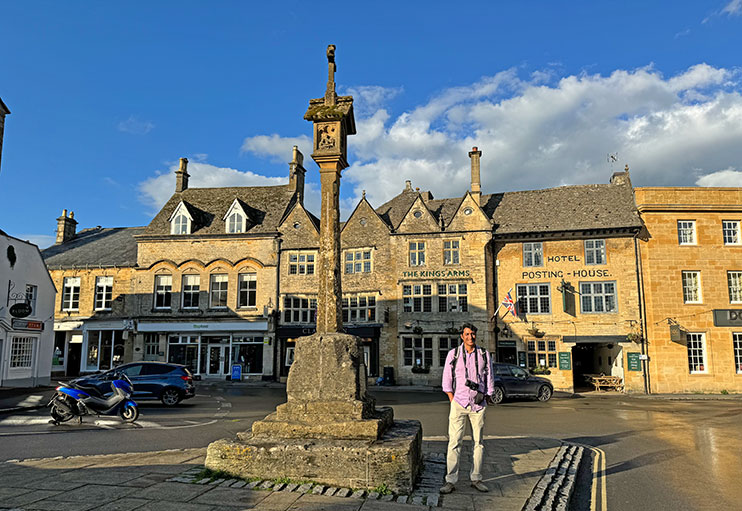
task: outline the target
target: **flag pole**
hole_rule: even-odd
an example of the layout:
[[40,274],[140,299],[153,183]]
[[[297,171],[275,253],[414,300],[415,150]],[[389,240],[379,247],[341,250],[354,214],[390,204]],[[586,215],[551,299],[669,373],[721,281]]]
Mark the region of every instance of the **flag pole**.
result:
[[[502,306],[502,302],[501,301],[493,315],[493,319],[494,318],[498,315],[497,314]],[[511,287],[508,292],[509,294],[512,290],[512,287]]]

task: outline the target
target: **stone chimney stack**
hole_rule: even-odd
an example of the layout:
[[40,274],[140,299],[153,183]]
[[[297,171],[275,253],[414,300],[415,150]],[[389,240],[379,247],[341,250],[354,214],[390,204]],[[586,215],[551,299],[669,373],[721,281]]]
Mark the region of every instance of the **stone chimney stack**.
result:
[[303,154],[299,151],[298,146],[293,146],[293,153],[292,160],[289,165],[290,169],[290,175],[289,188],[292,192],[296,192],[298,196],[298,200],[301,205],[303,203],[305,176],[306,170],[303,166]]
[[471,194],[481,207],[481,192],[480,169],[480,158],[482,153],[477,147],[473,147],[471,151],[468,153],[471,160]]
[[632,187],[629,172],[629,167],[627,164],[623,172],[616,172],[611,176],[610,180],[610,184],[619,185],[627,185],[630,187]]
[[405,183],[405,187],[403,191],[412,191],[412,185],[411,180],[406,180]]
[[74,218],[74,212],[67,213],[67,209],[63,209],[62,214],[57,220],[57,228],[55,244],[61,244],[74,238],[76,234],[76,228],[77,222]]
[[180,158],[180,165],[179,170],[175,172],[176,176],[176,193],[180,193],[188,188],[188,178],[190,177],[187,171],[188,162],[187,158]]
[[4,129],[5,116],[11,113],[0,97],[0,162],[1,164]]

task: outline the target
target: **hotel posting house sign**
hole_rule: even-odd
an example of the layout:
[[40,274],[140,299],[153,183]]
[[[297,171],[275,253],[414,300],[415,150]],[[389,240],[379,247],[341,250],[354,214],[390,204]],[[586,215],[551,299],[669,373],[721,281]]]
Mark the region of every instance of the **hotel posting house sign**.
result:
[[[559,270],[548,270],[522,271],[521,279],[534,279],[571,277],[580,278],[611,277],[611,273],[607,270],[590,268],[591,269]],[[554,255],[546,258],[546,262],[550,263],[573,262],[581,263],[581,257],[574,255]]]

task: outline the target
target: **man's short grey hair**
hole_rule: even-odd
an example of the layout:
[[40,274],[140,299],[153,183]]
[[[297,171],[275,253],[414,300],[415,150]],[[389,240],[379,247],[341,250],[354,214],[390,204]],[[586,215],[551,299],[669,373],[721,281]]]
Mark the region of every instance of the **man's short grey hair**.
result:
[[468,328],[474,333],[476,334],[478,329],[477,328],[474,324],[470,323],[466,323],[462,324],[460,331],[461,334],[463,334],[465,329]]

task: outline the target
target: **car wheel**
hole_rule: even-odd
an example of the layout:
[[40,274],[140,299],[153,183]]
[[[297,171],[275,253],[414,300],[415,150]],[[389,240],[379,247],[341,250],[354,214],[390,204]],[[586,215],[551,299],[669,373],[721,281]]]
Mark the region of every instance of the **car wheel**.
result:
[[498,386],[496,386],[492,395],[492,401],[496,404],[498,404],[502,402],[504,398],[504,391],[502,387]]
[[172,388],[166,388],[162,393],[160,397],[162,403],[166,406],[174,406],[178,404],[181,400],[181,396],[180,392],[176,389]]
[[551,397],[552,395],[552,391],[550,387],[546,385],[542,385],[539,389],[537,397],[538,400],[544,402],[548,401]]

